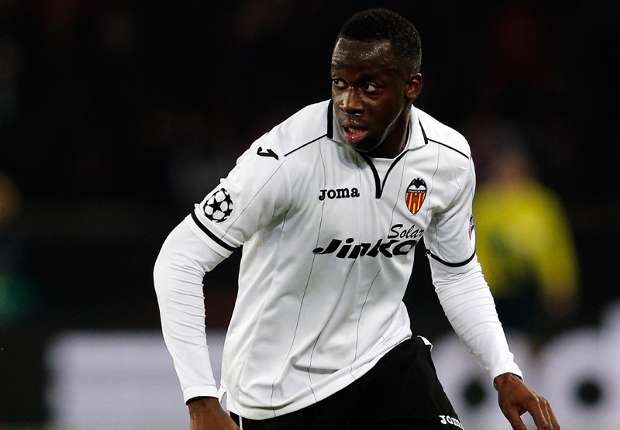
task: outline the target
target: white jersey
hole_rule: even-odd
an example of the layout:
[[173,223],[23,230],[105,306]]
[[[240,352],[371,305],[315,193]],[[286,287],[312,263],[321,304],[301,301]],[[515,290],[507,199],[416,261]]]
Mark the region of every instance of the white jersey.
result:
[[[402,300],[412,271],[415,246],[424,239],[436,287],[449,286],[441,296],[443,308],[460,305],[455,285],[469,286],[475,277],[479,291],[481,275],[475,253],[475,238],[471,208],[475,182],[474,169],[468,144],[460,134],[412,106],[405,150],[393,159],[372,159],[338,139],[331,104],[327,101],[304,108],[253,143],[239,159],[235,168],[194,210],[184,222],[221,260],[243,245],[237,300],[225,340],[222,381],[230,410],[250,419],[264,419],[294,411],[316,402],[345,387],[365,373],[391,349],[411,336],[409,315]],[[463,307],[448,319],[493,376],[508,371],[521,374],[508,349],[491,300],[492,311],[488,311],[490,294],[482,279],[483,291],[469,308],[485,305],[488,310],[461,322]],[[183,386],[185,364],[180,366],[168,325],[162,324]],[[191,389],[184,393],[186,400],[201,393]],[[470,341],[472,324],[467,321],[475,321],[476,336]],[[162,323],[167,316],[162,308]]]

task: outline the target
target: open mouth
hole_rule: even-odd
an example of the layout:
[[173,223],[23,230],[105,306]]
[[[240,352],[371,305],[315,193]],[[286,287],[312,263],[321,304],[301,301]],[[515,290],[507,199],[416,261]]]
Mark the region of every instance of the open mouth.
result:
[[353,126],[343,126],[342,129],[344,133],[344,136],[347,141],[352,144],[356,144],[365,138],[369,131],[366,129]]

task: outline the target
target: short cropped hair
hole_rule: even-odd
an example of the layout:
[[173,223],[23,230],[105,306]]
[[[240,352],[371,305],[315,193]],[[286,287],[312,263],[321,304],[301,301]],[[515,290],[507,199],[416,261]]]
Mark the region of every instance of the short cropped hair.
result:
[[412,22],[393,11],[382,8],[373,8],[356,13],[344,23],[338,35],[338,39],[343,38],[348,40],[363,41],[389,41],[397,56],[402,60],[405,67],[409,73],[416,74],[420,72],[422,52],[420,35]]

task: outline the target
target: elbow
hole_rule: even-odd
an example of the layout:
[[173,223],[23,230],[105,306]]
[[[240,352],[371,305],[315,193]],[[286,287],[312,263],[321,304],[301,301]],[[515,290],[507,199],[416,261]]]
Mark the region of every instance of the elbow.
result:
[[162,282],[163,278],[165,263],[161,253],[157,257],[154,264],[153,269],[153,282],[154,288],[157,294],[161,293],[161,289],[165,282]]
[[155,261],[153,267],[153,273],[152,271],[154,289],[159,296],[167,284],[166,279],[169,275],[171,264],[171,254],[165,242]]

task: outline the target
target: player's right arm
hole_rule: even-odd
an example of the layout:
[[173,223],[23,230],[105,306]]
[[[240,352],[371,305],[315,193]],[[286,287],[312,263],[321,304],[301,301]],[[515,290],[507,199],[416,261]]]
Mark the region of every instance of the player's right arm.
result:
[[218,391],[211,367],[205,330],[205,312],[203,290],[203,277],[251,237],[257,231],[277,222],[285,211],[290,200],[288,182],[284,173],[284,157],[279,156],[274,136],[270,133],[257,140],[239,159],[236,166],[170,234],[165,241],[155,263],[154,280],[165,343],[173,359],[174,366],[181,385],[184,400],[189,406],[192,430],[237,428],[217,402]]
[[213,375],[205,332],[205,316],[202,284],[204,274],[213,268],[226,257],[213,250],[192,231],[187,222],[182,222],[169,235],[164,243],[156,261],[154,269],[154,281],[160,312],[163,336],[173,361],[190,414],[190,430],[217,429],[237,429],[236,425],[221,408],[218,398],[218,389]]

